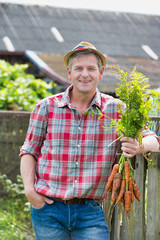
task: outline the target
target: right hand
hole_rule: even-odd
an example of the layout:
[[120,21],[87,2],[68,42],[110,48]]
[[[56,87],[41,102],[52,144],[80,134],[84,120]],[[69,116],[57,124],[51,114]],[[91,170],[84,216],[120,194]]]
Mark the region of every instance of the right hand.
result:
[[41,208],[43,207],[45,203],[52,204],[53,204],[54,201],[51,199],[50,199],[47,197],[41,194],[36,192],[34,188],[33,188],[29,190],[25,190],[25,194],[28,200],[33,207],[39,209],[37,208]]

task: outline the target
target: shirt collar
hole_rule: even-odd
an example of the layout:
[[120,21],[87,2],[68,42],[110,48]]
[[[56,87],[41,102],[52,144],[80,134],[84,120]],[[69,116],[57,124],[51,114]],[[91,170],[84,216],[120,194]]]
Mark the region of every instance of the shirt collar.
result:
[[69,93],[73,87],[72,85],[68,87],[63,94],[63,95],[61,99],[61,100],[58,105],[59,107],[63,107],[70,104],[70,100]]
[[[58,106],[61,107],[63,107],[67,105],[69,106],[70,105],[70,101],[69,92],[73,89],[73,85],[72,85],[70,86],[69,86],[63,94],[61,101],[60,101]],[[102,105],[101,93],[100,93],[98,89],[96,89],[96,93],[93,99],[92,100],[91,105],[90,103],[90,107],[94,105],[95,105],[101,109]]]

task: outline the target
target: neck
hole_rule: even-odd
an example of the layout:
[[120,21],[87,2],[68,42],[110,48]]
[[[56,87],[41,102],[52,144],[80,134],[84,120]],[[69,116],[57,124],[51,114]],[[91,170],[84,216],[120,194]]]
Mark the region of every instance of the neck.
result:
[[70,93],[70,97],[71,103],[75,105],[79,112],[81,112],[81,113],[85,111],[91,102],[95,94],[94,95],[89,93],[87,94],[76,93],[72,90]]

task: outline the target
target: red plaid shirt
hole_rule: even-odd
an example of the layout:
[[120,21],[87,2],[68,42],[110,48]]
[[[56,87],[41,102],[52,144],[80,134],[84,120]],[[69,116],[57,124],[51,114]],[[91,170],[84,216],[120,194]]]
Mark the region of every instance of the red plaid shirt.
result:
[[[69,87],[65,92],[55,95],[43,100],[35,106],[35,108],[31,114],[29,126],[25,142],[21,149],[20,157],[21,156],[26,153],[32,154],[37,160],[37,164],[35,182],[35,187],[36,191],[47,196],[68,199],[76,197],[81,198],[104,199],[105,188],[114,160],[117,142],[113,143],[109,148],[108,145],[117,138],[116,129],[115,127],[110,127],[112,121],[108,118],[118,120],[120,115],[117,113],[118,107],[118,100],[110,96],[101,93],[97,90],[96,94],[87,110],[93,110],[95,114],[93,116],[90,114],[84,114],[80,117],[79,112],[77,111],[75,106],[70,103],[69,94]],[[98,120],[99,114],[97,108],[102,112],[110,118],[104,117]],[[102,127],[104,126],[108,126],[107,130]]]

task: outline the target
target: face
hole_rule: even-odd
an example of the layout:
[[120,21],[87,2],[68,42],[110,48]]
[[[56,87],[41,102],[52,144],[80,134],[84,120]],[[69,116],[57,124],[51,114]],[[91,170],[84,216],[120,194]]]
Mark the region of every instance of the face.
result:
[[95,94],[99,78],[100,79],[102,79],[104,70],[104,67],[102,67],[101,71],[99,70],[98,65],[98,61],[95,55],[84,55],[82,56],[77,57],[79,58],[74,58],[73,57],[71,70],[68,68],[67,67],[68,73],[68,78],[72,81],[73,85],[73,91],[76,93],[86,94],[90,93],[91,94]]

